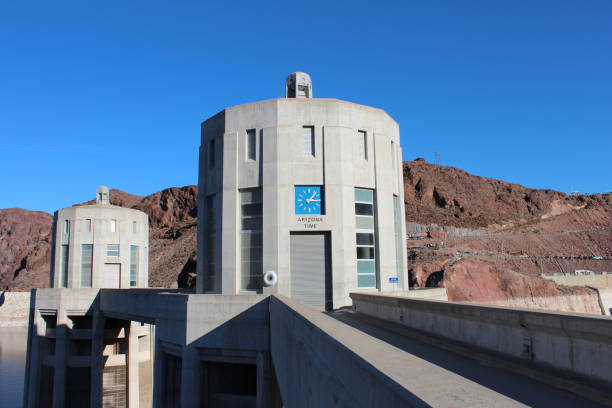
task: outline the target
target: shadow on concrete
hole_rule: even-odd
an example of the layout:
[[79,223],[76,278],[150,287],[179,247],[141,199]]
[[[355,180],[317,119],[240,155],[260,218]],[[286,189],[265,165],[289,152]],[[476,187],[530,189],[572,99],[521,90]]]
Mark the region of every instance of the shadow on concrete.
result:
[[[445,369],[523,404],[533,407],[603,407],[603,406],[570,393],[498,368],[489,366],[486,362],[474,360],[436,347],[421,341],[400,334],[392,330],[393,322],[385,322],[355,313],[344,310],[337,312],[326,313],[339,321],[402,350],[425,361]],[[440,388],[445,387],[442,382]],[[408,328],[402,325],[403,330]]]

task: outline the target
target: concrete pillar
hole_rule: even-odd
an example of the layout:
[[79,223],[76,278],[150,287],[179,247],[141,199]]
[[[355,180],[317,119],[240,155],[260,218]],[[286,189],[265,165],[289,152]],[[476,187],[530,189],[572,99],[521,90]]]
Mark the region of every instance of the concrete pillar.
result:
[[68,330],[71,325],[63,307],[61,306],[57,313],[56,342],[55,351],[53,391],[53,408],[63,408],[65,404],[66,374],[66,368],[68,356],[67,350],[68,346]]
[[200,383],[199,362],[198,353],[195,347],[191,346],[184,346],[182,353],[181,387],[181,408],[196,408],[200,406]]
[[104,340],[104,328],[105,320],[101,310],[95,310],[93,314],[92,339],[91,346],[91,357],[90,361],[91,367],[91,383],[90,408],[102,408],[103,383],[103,366],[104,362],[103,358]]
[[163,352],[157,334],[157,332],[160,327],[161,322],[158,319],[155,323],[154,350],[152,357],[154,359],[153,368],[153,408],[163,408],[163,389],[164,385],[163,370]]
[[31,297],[29,326],[28,331],[28,351],[26,359],[26,372],[24,380],[24,408],[34,408],[38,406],[39,373],[42,356],[41,344],[45,341],[41,337],[45,335],[46,325],[42,318],[35,308],[36,304],[35,289],[33,289]]
[[140,322],[131,321],[129,326],[128,349],[127,363],[128,379],[128,406],[131,408],[139,407],[140,396],[139,393],[140,388],[139,385],[139,355],[138,334],[140,330]]

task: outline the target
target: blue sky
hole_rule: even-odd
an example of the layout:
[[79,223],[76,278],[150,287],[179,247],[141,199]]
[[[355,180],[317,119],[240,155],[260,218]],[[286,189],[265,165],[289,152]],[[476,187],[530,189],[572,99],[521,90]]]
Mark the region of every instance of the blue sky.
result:
[[361,1],[265,2],[107,1],[1,2],[0,10],[0,208],[17,207],[48,212],[93,198],[96,186],[103,184],[142,196],[172,186],[196,184],[200,123],[225,107],[284,95],[284,76],[297,70],[311,74],[315,97],[333,97],[385,109],[400,125],[404,160],[422,157],[434,162],[434,151],[439,151],[442,164],[458,167],[474,174],[519,183],[529,187],[593,193],[612,191],[612,2],[607,0],[575,1]]

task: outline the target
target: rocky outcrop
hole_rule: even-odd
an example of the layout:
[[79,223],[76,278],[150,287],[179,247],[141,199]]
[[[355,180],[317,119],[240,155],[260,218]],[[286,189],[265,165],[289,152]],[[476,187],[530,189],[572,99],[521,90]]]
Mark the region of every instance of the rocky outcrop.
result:
[[0,210],[0,290],[27,291],[34,287],[49,287],[49,269],[52,216],[47,213],[13,208]]
[[571,287],[559,285],[552,281],[533,276],[529,276],[507,269],[501,269],[473,258],[459,261],[444,271],[444,283],[449,301],[466,301],[520,307],[535,307],[544,309],[588,313],[601,314],[597,291],[589,288],[575,286]]
[[456,168],[431,164],[421,159],[403,163],[406,221],[424,224],[435,224],[447,226],[467,228],[483,228],[492,227],[499,229],[505,226],[514,226],[522,224],[528,224],[558,215],[570,213],[576,209],[597,209],[592,215],[604,223],[610,224],[612,195],[606,194],[579,196],[569,196],[558,191],[532,189],[499,180],[476,176]]

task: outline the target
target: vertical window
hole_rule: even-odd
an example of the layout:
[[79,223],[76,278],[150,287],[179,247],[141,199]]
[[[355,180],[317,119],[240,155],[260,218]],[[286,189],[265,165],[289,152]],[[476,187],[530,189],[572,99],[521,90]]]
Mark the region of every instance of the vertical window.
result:
[[81,287],[92,287],[92,269],[93,249],[93,245],[89,244],[82,244],[81,247]]
[[85,219],[85,231],[87,232],[91,232],[91,219]]
[[263,281],[262,278],[263,262],[262,245],[262,189],[259,188],[243,190],[240,192],[241,212],[241,290],[258,290],[262,288]]
[[254,129],[250,129],[252,130],[247,130],[247,138],[246,142],[247,150],[247,160],[256,160],[256,130]]
[[69,220],[65,220],[64,226],[64,230],[67,236],[69,235],[70,229],[70,222]]
[[168,408],[179,408],[181,405],[181,388],[182,362],[181,358],[167,353],[163,353],[163,369],[164,373],[163,377],[162,398],[162,402],[161,406]]
[[105,254],[109,257],[118,257],[119,255],[119,245],[117,244],[107,244],[107,254]]
[[315,156],[315,145],[314,126],[304,126],[302,130],[302,148],[303,156]]
[[207,287],[208,290],[214,290],[215,286],[215,261],[216,239],[216,221],[217,201],[215,195],[207,196],[207,222],[208,226],[207,245],[208,278]]
[[133,287],[137,285],[138,268],[139,262],[139,247],[131,245],[130,248],[130,286]]
[[374,209],[373,190],[355,188],[355,204],[356,226],[356,242],[357,272],[358,288],[376,288],[376,259],[375,252]]
[[367,153],[367,133],[364,131],[358,131],[357,134],[356,147],[357,145],[357,155],[358,159],[368,160]]
[[69,250],[69,246],[67,245],[62,245],[61,248],[61,275],[60,277],[61,287],[67,287],[68,278]]
[[393,195],[394,219],[395,242],[396,250],[396,277],[403,277],[402,268],[402,257],[403,249],[402,245],[401,226],[400,221],[404,217],[400,217],[401,209],[399,199],[397,195]]
[[209,168],[214,168],[215,166],[215,141],[214,139],[210,141],[209,148]]
[[138,222],[134,221],[132,223],[132,233],[136,233],[137,231],[137,223]]
[[110,228],[111,232],[116,232],[117,222],[117,221],[113,219],[112,221],[111,219]]

